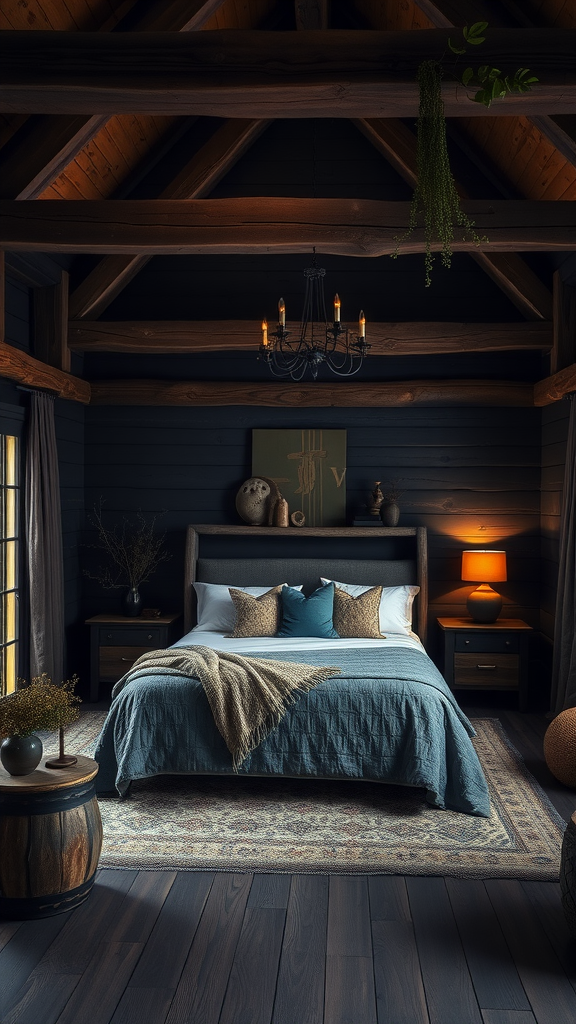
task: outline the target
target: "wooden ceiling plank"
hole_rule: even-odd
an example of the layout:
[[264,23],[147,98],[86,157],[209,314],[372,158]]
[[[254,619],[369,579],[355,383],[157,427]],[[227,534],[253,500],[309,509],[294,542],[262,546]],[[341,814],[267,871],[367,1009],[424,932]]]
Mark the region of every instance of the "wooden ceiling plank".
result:
[[[552,294],[520,256],[510,253],[505,255],[471,251],[472,258],[502,290],[516,307],[529,319],[539,319],[550,320],[552,316]],[[417,137],[400,121],[381,119],[360,119],[353,121],[381,154],[385,156],[409,185],[414,188],[417,180]],[[461,182],[456,182],[460,197],[467,198],[467,193]]]
[[70,373],[71,354],[68,345],[68,310],[69,274],[63,270],[59,284],[35,289],[33,293],[34,309],[34,350],[36,357],[44,363],[66,373]]
[[[22,142],[12,147],[4,154],[0,150],[0,198],[35,199],[55,180],[82,149],[104,126],[110,118],[110,114],[74,117],[58,115],[58,111],[48,109],[45,113],[51,115],[37,122],[32,132],[26,133]],[[161,25],[168,19],[171,24],[171,31],[187,31],[190,24],[195,30],[199,30],[225,0],[174,0],[166,5],[165,0],[158,0],[142,20],[144,27],[137,23],[135,27],[143,31],[162,32]]]
[[534,386],[534,405],[538,407],[543,407],[559,401],[567,395],[576,392],[576,363],[573,364],[538,382]]
[[88,382],[61,371],[44,363],[28,354],[6,343],[0,343],[0,376],[16,381],[27,386],[54,391],[59,397],[86,404],[90,402],[90,386]]
[[[309,199],[278,197],[243,197],[234,199],[217,199],[66,202],[0,202],[0,247],[14,251],[32,251],[142,255],[192,253],[270,253],[309,252],[313,244],[324,254],[375,256],[393,252],[423,252],[425,247],[422,228],[417,229],[411,238],[396,241],[408,227],[410,203],[344,199]],[[490,240],[477,246],[473,241],[455,238],[453,248],[457,252],[572,251],[576,226],[576,203],[468,200],[462,203],[464,211],[474,220],[479,235],[487,234]]]
[[[233,120],[222,125],[165,189],[161,195],[160,199],[188,200],[200,198],[208,194],[211,190],[263,132],[268,125],[269,121]],[[136,256],[121,260],[118,256],[102,260],[71,295],[71,316],[79,319],[85,316],[99,316],[148,261],[147,256]]]
[[[119,352],[137,354],[197,353],[224,351],[255,351],[260,339],[259,321],[144,321],[140,322],[84,321],[70,321],[68,328],[68,345],[75,352]],[[398,323],[369,323],[368,340],[371,346],[370,355],[420,355],[521,350],[550,351],[552,344],[552,328],[550,323],[499,323],[402,322]],[[300,325],[295,322],[287,324],[288,329],[296,333]]]
[[[390,33],[375,31],[282,32],[282,50],[279,56],[277,32],[108,33],[51,33],[14,32],[0,34],[0,110],[39,113],[131,113],[200,114],[235,117],[410,116],[417,108],[416,70],[421,61],[444,52],[449,32],[435,29],[421,32]],[[494,29],[482,57],[487,62],[515,66],[520,58],[539,73],[541,82],[525,95],[509,97],[492,106],[492,117],[524,111],[550,113],[576,113],[576,78],[573,55],[576,45],[576,31],[549,29]],[[466,109],[469,116],[485,116],[485,109],[471,102],[459,83],[444,81],[445,110],[449,117]]]
[[91,381],[91,404],[100,405],[185,406],[257,406],[290,408],[313,407],[400,407],[445,405],[480,406],[533,406],[533,384],[502,381],[419,381],[375,383],[366,381],[339,383],[296,383],[291,381],[282,383],[270,381],[255,383],[137,380],[106,381]]

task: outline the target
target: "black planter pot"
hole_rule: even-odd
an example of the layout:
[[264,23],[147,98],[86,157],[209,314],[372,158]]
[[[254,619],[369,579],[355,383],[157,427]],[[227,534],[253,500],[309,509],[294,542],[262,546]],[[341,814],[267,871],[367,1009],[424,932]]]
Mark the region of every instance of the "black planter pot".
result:
[[122,596],[122,614],[127,617],[137,617],[141,612],[143,605],[143,600],[137,588],[131,588]]
[[34,735],[27,736],[10,736],[4,739],[0,747],[0,761],[9,774],[15,776],[21,776],[30,774],[36,769],[42,757],[43,750],[42,742],[38,736]]

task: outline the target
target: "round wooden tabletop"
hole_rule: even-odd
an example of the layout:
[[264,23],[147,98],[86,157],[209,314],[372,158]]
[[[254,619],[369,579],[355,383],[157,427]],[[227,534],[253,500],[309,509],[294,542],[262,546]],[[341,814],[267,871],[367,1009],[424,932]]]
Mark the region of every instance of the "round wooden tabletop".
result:
[[0,765],[0,793],[13,793],[24,790],[30,793],[37,792],[46,792],[88,782],[95,777],[99,769],[99,765],[93,759],[77,754],[77,763],[70,767],[58,769],[50,769],[45,767],[45,760],[58,755],[44,751],[41,762],[38,768],[30,774],[22,776],[12,776]]

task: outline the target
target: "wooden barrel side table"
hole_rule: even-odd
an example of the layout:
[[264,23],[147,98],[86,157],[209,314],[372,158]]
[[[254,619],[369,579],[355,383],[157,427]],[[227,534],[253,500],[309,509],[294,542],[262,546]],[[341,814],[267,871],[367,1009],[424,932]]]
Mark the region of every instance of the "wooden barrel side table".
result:
[[93,781],[98,771],[98,764],[90,758],[79,756],[75,765],[69,768],[52,770],[44,767],[45,755],[41,767],[26,776],[12,776],[0,769],[0,918],[21,920],[47,917],[73,909],[86,899],[93,885],[102,843],[102,824]]

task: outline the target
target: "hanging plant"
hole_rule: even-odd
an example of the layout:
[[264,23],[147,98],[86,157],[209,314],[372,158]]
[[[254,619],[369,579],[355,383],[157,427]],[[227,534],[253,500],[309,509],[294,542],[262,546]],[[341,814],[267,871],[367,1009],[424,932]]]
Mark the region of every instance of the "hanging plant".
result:
[[[460,200],[450,166],[447,146],[446,125],[441,89],[444,68],[441,60],[426,60],[419,65],[417,76],[419,91],[419,110],[417,124],[417,181],[410,207],[408,230],[401,236],[396,237],[397,247],[392,256],[398,257],[400,244],[408,238],[421,223],[424,229],[425,253],[425,286],[430,287],[435,254],[433,247],[440,247],[442,265],[449,269],[451,265],[455,229],[461,228],[463,240],[470,239],[478,246],[489,241],[486,236],[479,236],[472,221],[461,208]],[[477,87],[473,100],[489,107],[493,101],[512,92],[526,93],[538,79],[526,69],[520,68],[513,77],[503,76],[501,70],[484,65],[475,72],[471,67],[465,68],[460,79],[465,87]],[[479,45],[485,41],[486,22],[479,22],[463,29],[464,44]],[[449,39],[448,46],[457,57],[466,52],[466,46],[458,46]]]

